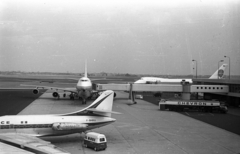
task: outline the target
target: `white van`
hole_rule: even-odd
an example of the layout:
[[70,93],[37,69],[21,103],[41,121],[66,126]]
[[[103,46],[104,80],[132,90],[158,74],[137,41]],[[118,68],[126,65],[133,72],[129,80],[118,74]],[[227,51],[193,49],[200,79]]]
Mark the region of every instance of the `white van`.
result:
[[107,141],[105,135],[103,134],[98,133],[94,132],[90,132],[85,135],[83,145],[86,147],[92,148],[96,151],[101,150],[105,150],[107,147]]

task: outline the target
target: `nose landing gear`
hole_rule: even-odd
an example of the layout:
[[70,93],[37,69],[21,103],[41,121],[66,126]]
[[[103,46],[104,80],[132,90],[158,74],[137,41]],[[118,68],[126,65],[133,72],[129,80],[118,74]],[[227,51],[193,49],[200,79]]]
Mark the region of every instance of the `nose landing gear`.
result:
[[74,95],[72,93],[68,96],[70,96],[70,100],[74,100]]
[[86,104],[86,99],[84,98],[83,97],[82,104]]

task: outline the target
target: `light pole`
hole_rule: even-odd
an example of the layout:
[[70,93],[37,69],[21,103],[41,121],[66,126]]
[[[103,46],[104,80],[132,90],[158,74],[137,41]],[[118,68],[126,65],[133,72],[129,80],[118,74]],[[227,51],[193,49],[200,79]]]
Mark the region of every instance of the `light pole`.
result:
[[196,62],[196,79],[197,77],[197,61],[195,60],[194,59],[191,61],[195,62],[194,61]]
[[218,80],[219,78],[219,63],[224,61],[225,60],[220,60],[218,63],[218,70],[217,68],[218,72]]
[[229,79],[230,81],[230,57],[226,56],[224,56],[224,57],[229,59]]

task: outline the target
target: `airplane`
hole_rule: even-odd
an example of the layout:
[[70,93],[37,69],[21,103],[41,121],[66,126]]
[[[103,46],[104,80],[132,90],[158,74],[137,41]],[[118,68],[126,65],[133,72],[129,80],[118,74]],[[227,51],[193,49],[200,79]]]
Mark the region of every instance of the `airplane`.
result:
[[[34,88],[33,90],[33,94],[37,94],[39,93],[39,89],[46,89],[55,90],[52,94],[52,96],[59,99],[60,97],[59,93],[57,91],[64,91],[63,97],[66,97],[66,93],[65,92],[69,92],[71,93],[69,96],[71,100],[74,100],[75,97],[80,98],[78,99],[82,98],[82,104],[86,104],[87,99],[90,98],[97,98],[101,93],[102,92],[95,91],[93,90],[93,86],[91,81],[87,76],[87,61],[85,61],[85,68],[84,77],[82,77],[79,79],[77,84],[75,88],[68,88],[50,87],[46,86],[32,85],[26,85],[22,84],[22,86],[36,86],[35,90]],[[114,97],[116,97],[116,93],[114,93]]]
[[33,151],[39,153],[67,153],[66,151],[55,146],[49,142],[43,140],[37,137],[51,136],[55,136],[66,135],[76,133],[82,133],[92,129],[98,128],[109,124],[114,122],[117,119],[111,118],[111,114],[122,114],[117,112],[112,111],[114,92],[110,90],[107,90],[102,93],[92,104],[85,108],[81,110],[74,112],[62,114],[44,115],[8,115],[0,117],[0,137],[1,147],[0,152],[6,152],[3,148],[9,148],[9,146],[13,148],[20,147],[26,150]]
[[[183,81],[191,83],[193,83],[192,79],[172,79],[166,78],[150,77],[142,77],[142,78],[134,82],[134,83],[139,84],[150,84],[167,83],[181,83]],[[223,64],[209,79],[220,79],[224,78],[224,71],[227,66],[227,64]]]

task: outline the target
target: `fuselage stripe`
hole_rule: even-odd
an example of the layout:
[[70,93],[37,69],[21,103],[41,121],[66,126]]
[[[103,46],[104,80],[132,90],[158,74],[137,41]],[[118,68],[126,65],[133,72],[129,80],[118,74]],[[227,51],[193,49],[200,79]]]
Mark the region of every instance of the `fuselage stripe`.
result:
[[29,124],[25,125],[21,124],[15,124],[17,125],[13,124],[15,125],[9,124],[11,125],[0,125],[0,129],[14,129],[29,128],[51,128],[52,126],[52,124]]
[[[20,124],[12,124],[8,125],[0,125],[0,129],[18,129],[33,128],[52,128],[53,124],[26,124],[28,125]],[[106,123],[110,123],[113,121],[104,121],[106,122],[102,122],[88,123],[82,123],[84,124],[88,124],[86,125],[92,126]]]

